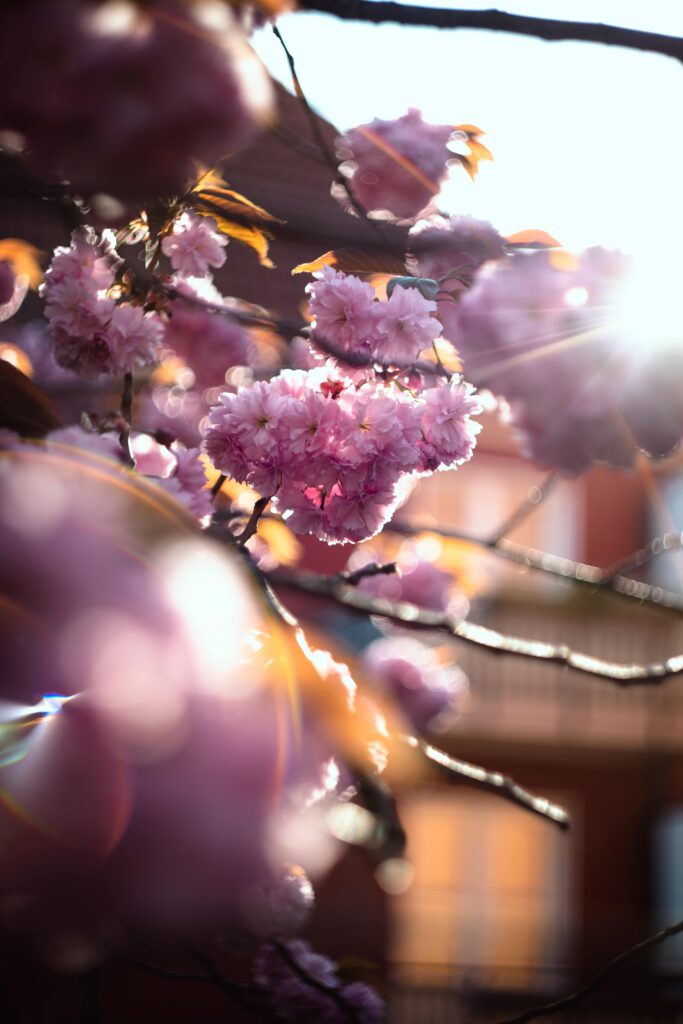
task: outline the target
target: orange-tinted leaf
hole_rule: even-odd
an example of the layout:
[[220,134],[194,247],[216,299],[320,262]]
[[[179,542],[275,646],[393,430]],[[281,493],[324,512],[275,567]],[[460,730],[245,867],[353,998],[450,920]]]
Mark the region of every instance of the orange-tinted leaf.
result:
[[349,248],[342,249],[329,251],[310,263],[299,264],[292,270],[292,274],[307,273],[314,273],[321,270],[327,266],[344,273],[367,274],[382,274],[394,276],[405,274],[405,267],[403,261],[399,258],[379,251]]
[[61,425],[51,406],[47,397],[28,377],[8,361],[0,359],[0,427],[9,429],[28,437],[41,437]]
[[255,251],[262,266],[272,269],[274,265],[272,261],[268,256],[269,243],[272,238],[272,234],[260,228],[243,224],[216,214],[214,211],[197,208],[196,212],[201,215],[213,217],[221,233],[251,248]]
[[257,205],[236,191],[226,188],[204,188],[193,192],[192,205],[196,208],[198,203],[209,208],[214,208],[218,214],[231,216],[238,215],[255,224],[270,224],[283,223],[283,221]]
[[36,247],[25,241],[13,238],[0,239],[0,261],[6,261],[11,264],[17,276],[26,276],[28,280],[28,286],[35,291],[42,281],[43,275],[38,260],[40,252]]
[[570,272],[575,271],[579,265],[579,261],[577,256],[562,249],[556,249],[549,253],[548,258],[548,263],[555,269]]
[[528,229],[506,236],[505,240],[512,246],[522,248],[553,248],[560,247],[561,243],[545,231],[536,229]]
[[459,124],[454,126],[454,130],[457,131],[463,132],[470,136],[478,136],[486,134],[483,130],[476,126],[471,124],[466,123],[464,124]]
[[480,140],[480,136],[485,134],[479,127],[469,124],[461,124],[454,127],[454,131],[464,134],[465,138],[456,140],[467,149],[468,153],[461,153],[454,151],[453,156],[467,172],[471,179],[474,180],[478,171],[479,163],[484,160],[493,160],[492,152]]

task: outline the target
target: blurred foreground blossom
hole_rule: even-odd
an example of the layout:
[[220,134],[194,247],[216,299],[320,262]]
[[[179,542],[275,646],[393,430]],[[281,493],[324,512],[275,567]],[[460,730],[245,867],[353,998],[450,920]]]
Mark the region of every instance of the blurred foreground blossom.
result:
[[657,458],[671,453],[683,436],[683,348],[667,320],[663,337],[660,332],[666,313],[639,284],[632,261],[621,253],[595,247],[575,258],[563,253],[536,252],[487,265],[457,306],[455,341],[468,379],[507,400],[511,421],[520,434],[526,453],[540,464],[573,476],[599,460],[619,468],[632,467],[638,448]]
[[[64,934],[79,933],[93,962],[106,954],[111,938],[144,927],[186,936],[217,927],[245,927],[243,895],[251,886],[273,885],[283,869],[273,858],[272,835],[288,827],[288,852],[295,857],[310,847],[322,821],[306,812],[296,829],[292,826],[329,773],[330,741],[293,702],[292,676],[306,688],[304,664],[268,614],[237,561],[201,535],[184,508],[107,457],[85,449],[71,457],[64,445],[12,447],[0,453],[0,645],[3,758],[0,768],[0,897],[8,926],[38,932],[47,957],[58,966],[70,967],[61,951]],[[335,776],[323,786],[329,799],[334,794]],[[44,694],[62,695],[45,703]]]
[[419,110],[411,108],[405,115],[395,120],[376,119],[369,124],[361,125],[348,132],[337,141],[338,156],[347,163],[341,169],[346,172],[356,197],[368,211],[384,210],[400,218],[415,217],[439,191],[453,154],[447,145],[455,130],[453,126],[430,124],[424,121]]
[[89,3],[85,0],[24,0],[4,4],[0,21],[0,129],[17,133],[25,140],[27,161],[36,173],[56,180],[67,179],[83,190],[126,196],[177,194],[194,171],[196,161],[209,164],[244,145],[268,113],[271,100],[270,82],[236,22],[217,30],[201,21],[202,9],[213,5],[166,0],[153,5],[124,2]]
[[374,641],[363,651],[363,664],[377,692],[399,708],[412,728],[420,734],[439,725],[439,718],[445,724],[451,724],[468,692],[468,682],[464,673],[456,665],[443,665],[426,644],[408,637],[392,637]]

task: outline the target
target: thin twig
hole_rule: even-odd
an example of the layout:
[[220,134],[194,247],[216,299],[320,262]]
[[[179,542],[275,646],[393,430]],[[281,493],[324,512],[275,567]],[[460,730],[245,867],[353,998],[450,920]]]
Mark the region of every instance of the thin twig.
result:
[[679,551],[683,548],[683,533],[667,532],[655,538],[643,547],[615,564],[605,571],[608,580],[618,578],[624,574],[641,568],[659,556]]
[[543,797],[534,795],[522,787],[513,779],[498,772],[491,772],[480,766],[456,758],[427,742],[411,736],[406,736],[401,739],[409,746],[420,751],[429,762],[444,770],[452,779],[497,795],[518,806],[539,816],[564,830],[569,829],[571,824],[569,816],[565,809]]
[[335,181],[339,183],[344,190],[352,207],[358,216],[369,223],[384,245],[389,244],[386,234],[381,223],[368,217],[367,211],[359,201],[346,178],[340,173],[338,162],[334,154],[330,149],[320,127],[317,116],[309,104],[299,80],[293,56],[289,50],[278,27],[274,24],[272,29],[282,48],[289,66],[292,82],[297,96],[304,110],[310,125],[312,134],[323,158],[333,175]]
[[210,491],[212,499],[215,499],[220,491],[224,483],[227,478],[225,474],[221,473],[212,486]]
[[181,982],[198,983],[208,984],[215,987],[215,981],[205,973],[195,973],[180,971],[168,968],[146,961],[137,958],[127,957],[126,963],[165,980],[172,980]]
[[135,462],[130,440],[130,435],[132,424],[133,382],[133,376],[132,372],[126,372],[124,376],[120,407],[121,416],[123,421],[123,426],[119,436],[120,443],[123,450],[126,454],[127,461],[130,466],[134,466]]
[[254,504],[251,515],[243,530],[235,539],[239,545],[244,546],[251,537],[256,534],[259,520],[265,511],[270,500],[270,496],[265,496],[258,499]]
[[657,53],[683,61],[683,39],[662,34],[597,23],[566,21],[511,14],[493,9],[476,11],[457,9],[431,8],[379,0],[299,0],[299,9],[327,13],[344,20],[353,20],[373,23],[392,22],[407,26],[421,26],[448,29],[477,29],[502,32],[539,38],[548,41],[582,41]]
[[[416,536],[426,533],[432,533],[443,538],[455,540],[487,549],[497,556],[528,569],[532,569],[594,590],[603,590],[660,609],[683,612],[683,596],[622,575],[615,575],[612,570],[606,570],[594,565],[554,555],[505,540],[494,542],[462,530],[440,526],[424,521],[397,519],[386,525],[385,530],[404,536]],[[655,546],[662,542],[662,538],[656,538],[649,546]]]
[[189,954],[205,971],[207,980],[214,984],[226,997],[230,1002],[270,1020],[272,1018],[264,1006],[253,1003],[248,997],[253,996],[260,998],[262,995],[261,990],[249,985],[226,978],[214,963],[210,957],[198,948],[191,945],[187,949]]
[[392,602],[380,597],[371,597],[356,589],[339,583],[332,577],[307,572],[279,569],[266,574],[273,584],[328,598],[343,606],[365,614],[379,615],[413,627],[444,632],[459,640],[497,655],[509,655],[566,667],[586,675],[623,687],[646,684],[656,685],[673,676],[683,674],[683,653],[662,661],[647,663],[627,663],[613,662],[575,650],[563,643],[550,643],[504,634],[482,625],[456,620],[449,615],[418,608],[411,604]]
[[489,539],[489,545],[495,547],[526,519],[541,503],[551,492],[560,479],[559,473],[553,471],[547,475],[540,485],[529,489],[524,500],[499,527]]
[[303,968],[284,943],[275,940],[272,944],[282,958],[301,980],[311,987],[323,993],[341,1009],[352,1024],[360,1024],[360,1019],[355,1006],[345,998],[338,986],[333,986],[321,981]]
[[539,1017],[551,1015],[573,1007],[598,988],[608,976],[614,972],[620,966],[641,953],[658,945],[683,931],[683,919],[649,937],[619,954],[605,965],[583,986],[570,995],[546,1004],[533,1007],[511,1018],[498,1022],[498,1024],[524,1024]]
[[380,575],[388,575],[399,574],[399,569],[396,562],[390,562],[386,563],[372,563],[364,566],[353,572],[339,572],[336,577],[339,582],[352,586],[356,585],[364,579]]

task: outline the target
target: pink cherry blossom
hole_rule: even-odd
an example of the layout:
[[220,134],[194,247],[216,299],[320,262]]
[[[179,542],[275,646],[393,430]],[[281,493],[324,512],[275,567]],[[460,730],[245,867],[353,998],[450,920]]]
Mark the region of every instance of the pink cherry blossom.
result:
[[421,351],[431,345],[441,332],[441,325],[434,315],[437,308],[436,303],[425,298],[417,288],[399,286],[394,288],[387,302],[379,304],[376,325],[378,338],[374,346],[374,350],[382,361],[396,361],[400,363],[416,360]]
[[114,307],[107,329],[107,338],[112,356],[114,371],[120,373],[129,372],[136,368],[148,365],[158,359],[164,332],[162,321],[156,313],[145,313],[141,306],[123,303]]
[[683,438],[683,356],[679,346],[671,345],[665,355],[629,338],[632,328],[622,308],[623,294],[638,287],[631,279],[632,261],[622,254],[594,247],[577,257],[573,265],[559,265],[546,251],[510,257],[496,264],[487,264],[457,306],[457,344],[468,379],[505,399],[526,453],[540,464],[573,476],[599,460],[623,469],[633,465],[638,447],[656,458],[670,453]]
[[375,333],[375,294],[371,286],[352,275],[347,275],[326,266],[318,278],[308,285],[306,290],[309,295],[309,308],[313,318],[314,340],[317,331],[323,340],[344,351],[370,354]]
[[440,717],[444,718],[447,712],[453,717],[461,705],[468,689],[467,677],[456,665],[442,665],[426,644],[408,637],[393,637],[374,641],[363,651],[363,663],[370,681],[379,692],[395,701],[411,726],[420,734],[432,727]]
[[411,218],[417,215],[439,191],[453,153],[446,147],[455,129],[447,125],[433,125],[424,121],[419,110],[411,108],[405,115],[393,121],[378,119],[349,131],[336,142],[339,158],[348,161],[346,168],[351,186],[358,200],[368,211],[385,210],[400,218]]
[[219,232],[214,219],[200,216],[191,211],[185,211],[174,222],[172,233],[163,238],[161,245],[162,251],[170,260],[172,267],[180,274],[186,277],[202,277],[209,272],[209,267],[217,268],[223,266],[226,258],[225,247],[229,240]]
[[421,394],[422,408],[421,421],[426,442],[435,449],[445,468],[449,468],[470,458],[473,450],[476,435],[481,428],[480,424],[470,419],[471,415],[481,412],[482,407],[474,395],[472,386],[463,382],[455,382],[439,387],[426,390]]

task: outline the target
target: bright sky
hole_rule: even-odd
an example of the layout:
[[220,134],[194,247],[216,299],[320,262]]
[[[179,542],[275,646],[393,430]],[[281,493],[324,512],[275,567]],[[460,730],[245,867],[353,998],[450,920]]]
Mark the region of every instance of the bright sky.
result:
[[[595,243],[655,257],[679,250],[683,233],[683,116],[683,64],[666,57],[583,43],[549,43],[506,34],[363,25],[314,14],[293,14],[280,19],[279,26],[297,64],[300,79],[311,104],[338,127],[347,128],[373,119],[399,117],[411,105],[421,109],[425,118],[436,123],[471,122],[482,128],[496,162],[482,165],[477,182],[471,186],[465,173],[457,169],[440,202],[445,209],[490,220],[503,234],[527,228],[544,228],[574,251]],[[513,13],[602,22],[683,36],[683,0],[500,0],[498,7]],[[258,32],[255,46],[275,76],[288,86],[290,81],[282,53],[270,30]],[[492,7],[490,0],[454,0],[453,4],[434,2],[431,6]]]

